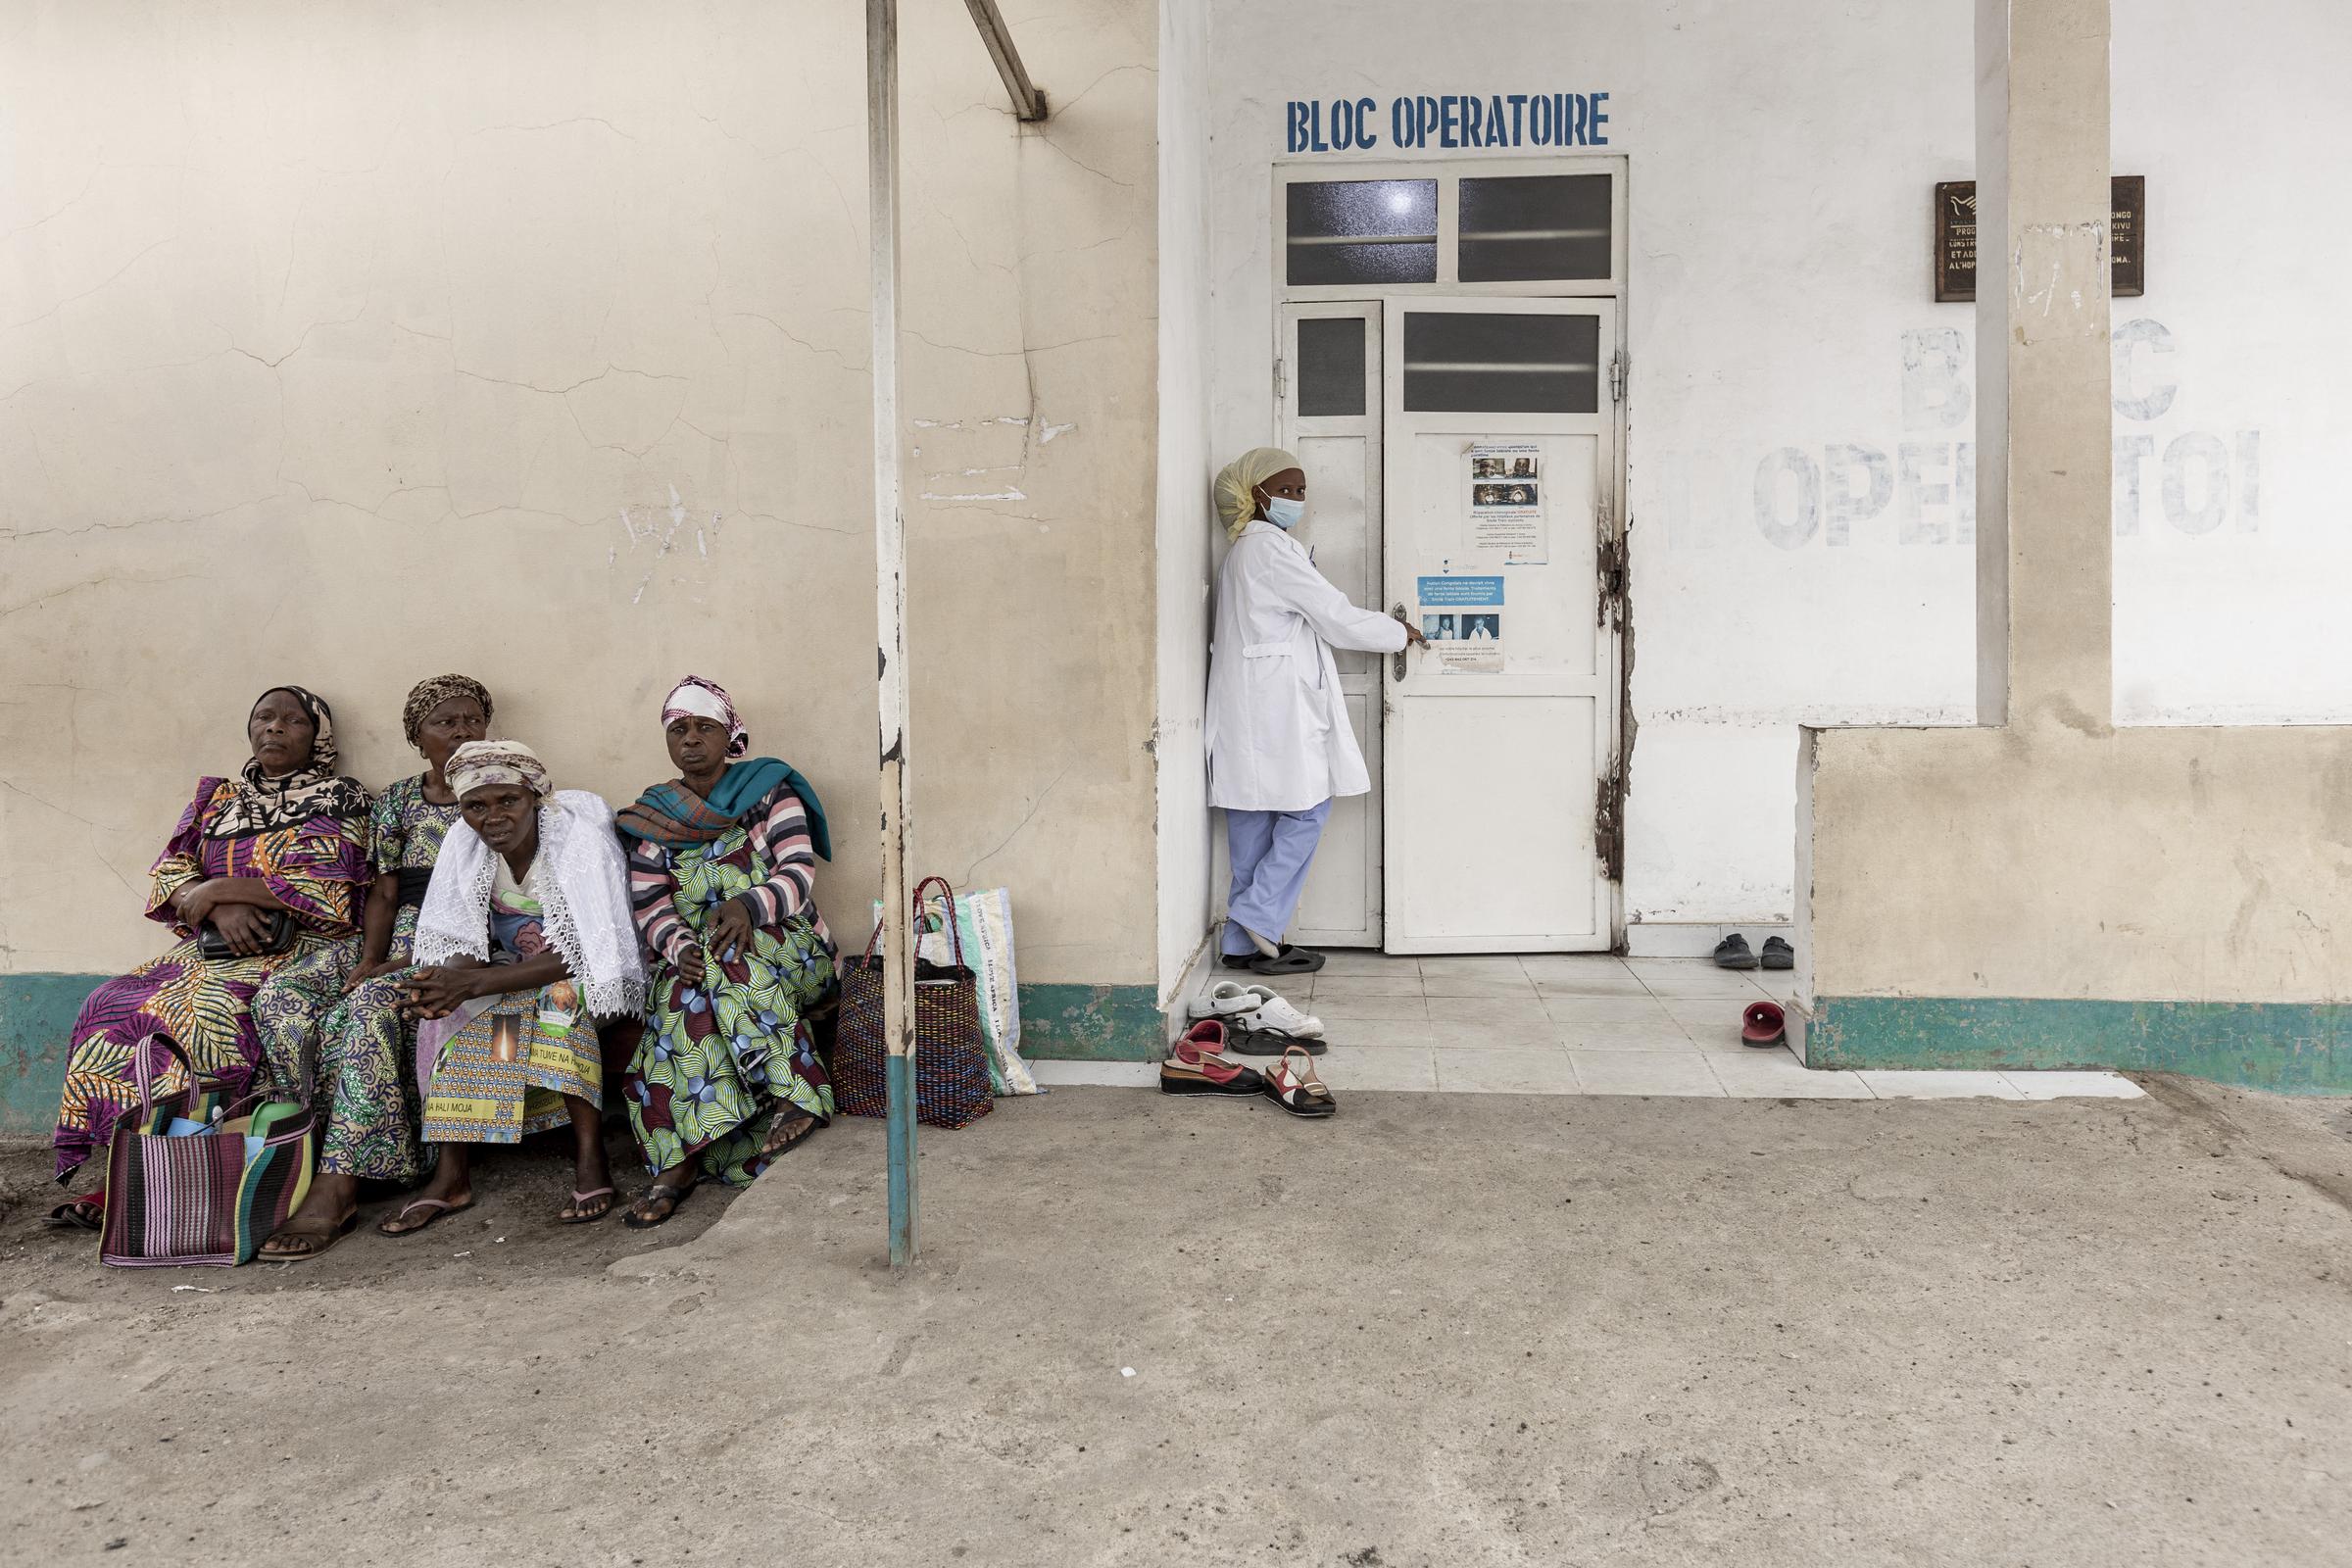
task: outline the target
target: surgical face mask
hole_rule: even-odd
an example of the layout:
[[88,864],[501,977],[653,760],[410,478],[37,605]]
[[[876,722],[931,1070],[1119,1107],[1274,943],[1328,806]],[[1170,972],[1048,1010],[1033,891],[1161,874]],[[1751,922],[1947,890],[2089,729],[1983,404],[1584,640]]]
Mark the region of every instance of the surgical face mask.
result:
[[1287,532],[1295,527],[1301,520],[1304,511],[1303,500],[1282,497],[1269,497],[1265,503],[1266,519]]

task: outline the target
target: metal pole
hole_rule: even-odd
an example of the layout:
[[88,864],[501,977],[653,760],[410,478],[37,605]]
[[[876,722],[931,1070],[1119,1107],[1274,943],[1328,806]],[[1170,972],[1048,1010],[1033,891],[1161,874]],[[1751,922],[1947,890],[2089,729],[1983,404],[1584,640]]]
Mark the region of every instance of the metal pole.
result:
[[1018,122],[1041,122],[1049,116],[1045,94],[1033,82],[994,0],[964,0],[1012,101]]
[[875,537],[876,557],[881,858],[888,1108],[889,1256],[894,1268],[913,1262],[917,1248],[913,1007],[915,959],[906,862],[909,787],[906,739],[907,682],[905,660],[905,545],[901,496],[897,304],[899,273],[897,0],[866,0]]

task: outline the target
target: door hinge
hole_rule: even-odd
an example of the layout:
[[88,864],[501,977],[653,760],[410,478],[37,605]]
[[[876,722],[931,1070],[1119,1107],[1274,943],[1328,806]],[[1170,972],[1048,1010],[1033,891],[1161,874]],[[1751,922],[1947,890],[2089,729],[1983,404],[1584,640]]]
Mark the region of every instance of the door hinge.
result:
[[1609,368],[1609,389],[1612,403],[1622,402],[1625,396],[1628,372],[1628,358],[1624,349],[1617,349],[1612,356]]
[[1623,824],[1625,784],[1622,757],[1612,758],[1609,770],[1597,779],[1594,808],[1595,856],[1602,866],[1606,880],[1619,883],[1623,879],[1624,852]]
[[1286,375],[1285,363],[1282,357],[1276,356],[1273,366],[1273,386],[1275,402],[1279,410],[1286,399]]
[[1604,510],[1598,516],[1596,551],[1596,624],[1605,628],[1624,629],[1630,598],[1630,553],[1624,532],[1611,526],[1611,520]]

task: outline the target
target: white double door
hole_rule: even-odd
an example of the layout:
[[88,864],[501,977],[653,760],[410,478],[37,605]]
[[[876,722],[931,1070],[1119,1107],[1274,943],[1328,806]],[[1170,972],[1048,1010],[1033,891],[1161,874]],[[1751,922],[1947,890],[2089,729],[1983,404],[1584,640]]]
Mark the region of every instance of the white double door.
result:
[[1372,773],[1373,792],[1336,804],[1291,934],[1299,943],[1418,954],[1604,950],[1613,945],[1614,888],[1597,839],[1598,802],[1617,737],[1618,619],[1601,599],[1600,544],[1614,533],[1618,427],[1609,368],[1616,342],[1613,300],[1394,297],[1386,300],[1285,307],[1279,396],[1282,442],[1298,455],[1308,477],[1308,515],[1298,534],[1324,574],[1358,604],[1405,611],[1433,637],[1432,647],[1396,658],[1338,654],[1345,703]]

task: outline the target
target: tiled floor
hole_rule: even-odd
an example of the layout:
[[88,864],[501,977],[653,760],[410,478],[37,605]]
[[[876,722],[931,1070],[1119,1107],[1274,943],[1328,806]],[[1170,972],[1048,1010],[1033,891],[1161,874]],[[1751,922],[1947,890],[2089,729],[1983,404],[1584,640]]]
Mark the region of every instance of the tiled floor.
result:
[[[1740,1018],[1748,1002],[1793,995],[1791,972],[1723,971],[1705,959],[1623,959],[1602,956],[1396,957],[1343,952],[1330,954],[1323,972],[1269,982],[1323,1022],[1331,1048],[1319,1069],[1334,1089],[1756,1098],[2138,1098],[2142,1091],[2119,1074],[2096,1072],[1809,1071],[1787,1049],[1759,1050],[1741,1042]],[[1157,1069],[1142,1063],[1041,1062],[1036,1075],[1044,1084],[1153,1084]]]

